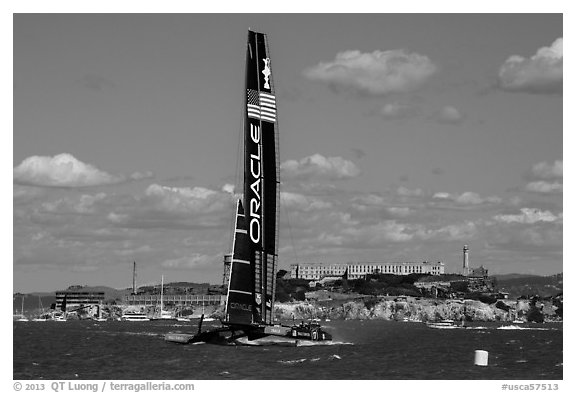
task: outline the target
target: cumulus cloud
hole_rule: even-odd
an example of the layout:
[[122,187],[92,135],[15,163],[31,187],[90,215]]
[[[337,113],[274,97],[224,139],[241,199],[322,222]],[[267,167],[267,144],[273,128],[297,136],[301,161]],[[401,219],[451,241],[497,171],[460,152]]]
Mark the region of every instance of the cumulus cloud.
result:
[[519,213],[513,214],[503,214],[492,217],[495,222],[490,226],[490,230],[486,234],[487,244],[505,250],[517,250],[525,252],[529,251],[535,254],[539,253],[557,258],[559,256],[561,261],[563,238],[563,213],[559,213],[555,214],[550,211],[533,208],[522,208]]
[[452,197],[450,193],[442,192],[438,192],[433,195],[433,198],[438,199],[443,199],[448,200],[452,199]]
[[26,159],[18,166],[14,169],[13,174],[15,182],[23,184],[28,184],[44,186],[63,187],[74,187],[93,186],[107,184],[113,184],[122,182],[123,178],[104,172],[89,164],[84,163],[78,160],[70,154],[61,154],[53,157],[41,156],[33,156]]
[[464,204],[480,204],[486,201],[482,198],[481,198],[479,194],[472,192],[466,192],[456,197],[455,200],[457,203]]
[[541,179],[561,179],[563,176],[563,161],[557,159],[554,163],[550,164],[546,162],[542,162],[535,164],[532,168],[532,173],[536,178]]
[[335,180],[351,178],[358,176],[361,172],[354,163],[341,157],[325,157],[319,154],[315,154],[304,158],[299,161],[293,160],[288,160],[281,164],[282,176],[286,178],[309,178],[318,177],[327,178],[331,180]]
[[200,187],[174,187],[152,184],[145,189],[144,194],[130,198],[118,198],[114,203],[114,208],[109,210],[106,214],[106,221],[116,227],[131,228],[162,228],[179,230],[210,229],[221,227],[231,216],[234,208],[233,203],[234,198],[227,192]]
[[118,213],[114,212],[110,212],[107,216],[107,220],[115,224],[121,224],[127,221],[128,219],[128,215],[126,214]]
[[563,38],[558,38],[549,47],[545,47],[538,49],[537,53],[530,58],[526,58],[516,55],[509,57],[499,70],[499,85],[502,89],[512,91],[521,91],[535,93],[555,93],[562,92],[563,74]]
[[384,119],[403,119],[411,117],[416,115],[418,111],[416,107],[412,105],[408,104],[404,104],[395,102],[385,104],[380,110],[379,113]]
[[152,172],[137,172],[127,177],[123,175],[114,175],[101,170],[90,164],[85,163],[66,153],[62,153],[53,157],[45,156],[32,156],[27,158],[13,170],[14,183],[21,184],[50,187],[64,187],[69,188],[94,186],[116,184],[132,180],[139,180],[152,177]]
[[372,194],[368,194],[366,195],[360,195],[353,198],[352,197],[353,206],[382,206],[384,205],[386,200],[381,196],[380,195]]
[[478,228],[474,222],[469,221],[442,226],[434,228],[418,223],[406,223],[395,220],[384,220],[372,225],[349,226],[342,229],[339,234],[322,233],[322,239],[331,245],[355,247],[359,248],[366,247],[381,247],[387,243],[404,243],[412,241],[429,241],[433,240],[442,241],[465,240],[471,239],[478,234]]
[[539,222],[556,222],[562,219],[561,215],[556,216],[548,210],[544,211],[538,209],[532,208],[521,208],[519,214],[514,214],[500,215],[494,216],[494,220],[501,222],[509,223],[532,224]]
[[455,202],[462,204],[471,204],[494,203],[499,203],[503,201],[499,198],[494,196],[482,198],[479,194],[472,192],[465,192],[455,198]]
[[442,124],[459,124],[464,120],[464,116],[458,109],[450,105],[448,105],[443,107],[435,113],[434,118],[436,121]]
[[426,238],[431,239],[435,238],[439,240],[466,240],[475,238],[478,234],[478,227],[474,222],[470,221],[465,221],[467,222],[448,225],[428,232]]
[[235,186],[227,183],[222,188],[222,192],[228,193],[230,194],[234,194],[235,188]]
[[386,198],[376,194],[368,194],[355,196],[349,201],[351,202],[350,206],[355,212],[355,217],[358,217],[358,213],[366,220],[375,220],[393,218],[404,218],[410,216],[413,212],[412,208],[401,205],[400,206],[396,205],[390,197]]
[[69,197],[58,199],[54,201],[48,201],[41,204],[42,211],[45,212],[61,214],[64,213],[90,214],[95,212],[95,207],[97,203],[103,200],[108,196],[104,193],[99,193],[94,195],[89,195],[85,194],[78,197]]
[[423,85],[438,69],[427,56],[408,52],[403,50],[375,51],[371,53],[363,53],[357,50],[351,50],[338,53],[333,61],[327,62],[322,62],[315,66],[305,70],[304,75],[310,79],[325,82],[336,88],[351,89],[355,91],[375,95],[385,95],[391,93],[412,91]]
[[563,191],[563,184],[556,182],[552,182],[552,183],[544,181],[534,181],[536,182],[531,182],[526,185],[526,190],[530,192],[545,194],[561,194]]
[[13,196],[14,204],[23,204],[32,202],[37,199],[43,195],[44,190],[40,189],[34,187],[22,186],[15,184],[13,188]]
[[502,199],[498,197],[494,196],[486,197],[482,197],[478,194],[474,192],[465,192],[459,195],[457,194],[452,194],[445,192],[438,192],[433,195],[433,199],[453,201],[454,202],[461,205],[478,205],[487,203],[496,204],[501,203]]
[[154,177],[154,174],[150,171],[146,171],[144,172],[136,172],[132,173],[129,177],[130,179],[135,181],[142,180],[150,179]]
[[534,165],[531,170],[530,178],[537,179],[537,180],[530,182],[526,185],[526,190],[530,192],[545,194],[558,194],[563,192],[563,186],[562,182],[563,176],[563,161],[558,160],[553,163],[541,162]]
[[171,213],[209,213],[226,210],[229,206],[230,199],[227,194],[208,189],[203,187],[185,188],[163,186],[156,184],[152,184],[146,189],[145,194],[148,202],[152,202],[157,209]]
[[424,194],[423,190],[418,188],[414,189],[410,189],[403,186],[401,186],[397,188],[396,193],[401,196],[412,197],[416,197],[421,196]]

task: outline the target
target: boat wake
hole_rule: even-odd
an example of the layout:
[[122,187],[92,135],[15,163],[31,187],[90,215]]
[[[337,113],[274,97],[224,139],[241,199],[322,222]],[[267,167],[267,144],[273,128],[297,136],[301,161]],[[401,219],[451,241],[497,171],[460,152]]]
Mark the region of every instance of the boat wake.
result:
[[163,336],[163,334],[162,333],[148,332],[124,332],[122,333],[127,335],[142,336],[153,336],[151,337]]
[[551,330],[555,330],[557,329],[548,328],[528,327],[519,326],[515,325],[507,325],[503,326],[497,327],[497,330],[541,330],[546,331]]
[[305,340],[307,341],[301,340],[303,341],[299,341],[298,346],[323,346],[344,345],[353,345],[355,344],[351,342],[335,341],[311,341]]
[[293,364],[302,363],[306,361],[307,359],[305,358],[301,358],[303,359],[289,360],[279,360],[278,362],[282,364]]
[[287,365],[291,365],[303,363],[308,362],[316,362],[324,360],[326,361],[341,360],[342,358],[340,355],[334,354],[332,355],[331,355],[326,358],[315,358],[307,359],[309,358],[304,358],[289,360],[279,360],[276,362]]
[[246,337],[239,338],[235,340],[237,345],[248,346],[288,346],[293,347],[316,346],[348,345],[354,345],[350,342],[334,341],[321,341],[303,340],[272,336],[268,336],[263,338],[252,340],[250,340]]

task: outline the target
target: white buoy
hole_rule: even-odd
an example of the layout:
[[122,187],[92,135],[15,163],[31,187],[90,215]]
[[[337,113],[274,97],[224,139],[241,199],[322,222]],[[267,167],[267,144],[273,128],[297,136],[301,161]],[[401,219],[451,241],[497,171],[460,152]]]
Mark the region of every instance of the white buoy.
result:
[[474,364],[478,366],[487,366],[488,364],[488,352],[483,350],[476,350],[475,353]]

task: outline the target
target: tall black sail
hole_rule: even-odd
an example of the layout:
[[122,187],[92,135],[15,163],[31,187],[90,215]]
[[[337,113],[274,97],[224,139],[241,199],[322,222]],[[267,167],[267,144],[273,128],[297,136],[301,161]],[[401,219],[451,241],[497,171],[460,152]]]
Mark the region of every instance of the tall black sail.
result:
[[237,203],[233,248],[226,308],[226,319],[230,324],[249,325],[253,323],[253,292],[254,282],[252,261],[253,252],[248,237],[244,209],[240,200]]
[[244,123],[244,202],[247,231],[251,252],[250,262],[253,269],[253,322],[270,324],[273,320],[273,312],[277,258],[278,181],[277,115],[275,94],[272,76],[272,69],[266,34],[249,31],[246,58],[246,107]]

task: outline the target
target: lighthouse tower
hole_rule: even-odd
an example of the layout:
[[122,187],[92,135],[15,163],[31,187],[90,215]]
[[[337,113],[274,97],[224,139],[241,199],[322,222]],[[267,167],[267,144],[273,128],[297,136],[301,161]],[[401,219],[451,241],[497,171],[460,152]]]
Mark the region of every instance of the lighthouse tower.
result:
[[468,276],[470,272],[469,265],[469,249],[467,245],[464,245],[463,250],[463,268],[462,273],[464,276]]

